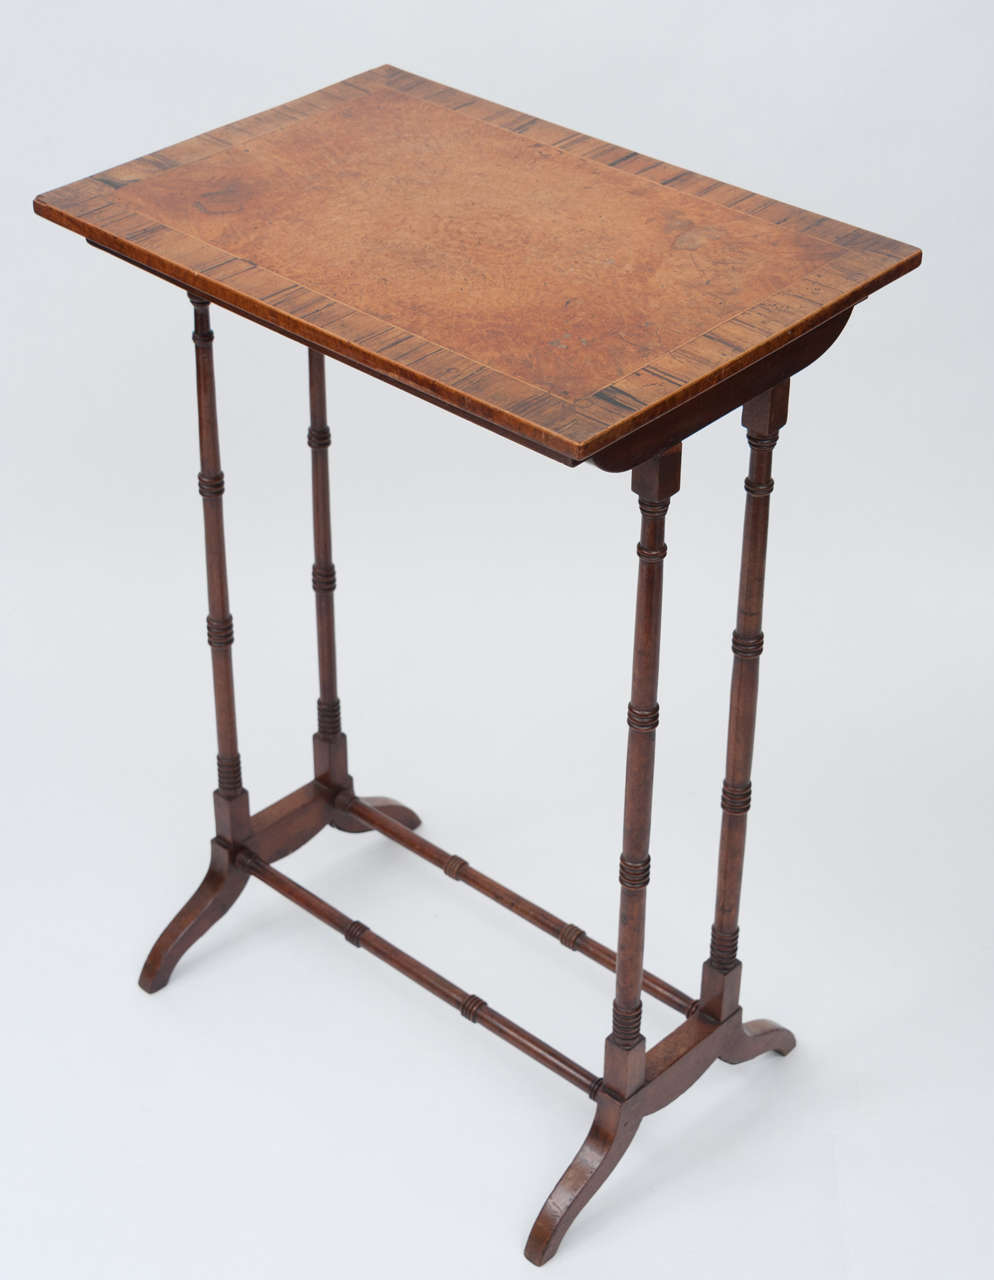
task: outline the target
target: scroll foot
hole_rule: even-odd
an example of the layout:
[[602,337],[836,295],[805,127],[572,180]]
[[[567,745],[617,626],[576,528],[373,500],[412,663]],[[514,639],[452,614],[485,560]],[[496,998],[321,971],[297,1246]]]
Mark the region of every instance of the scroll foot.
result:
[[[421,825],[421,819],[415,811],[395,800],[388,797],[372,796],[361,798],[362,802],[380,811],[413,831]],[[332,808],[330,812],[329,824],[337,829],[348,832],[362,832],[370,830],[369,826],[345,808]]]
[[793,1050],[796,1044],[795,1036],[787,1029],[772,1021],[761,1019],[744,1023],[741,1027],[739,1033],[719,1055],[722,1061],[729,1063],[736,1064],[748,1061],[768,1051],[773,1051],[784,1057]]
[[162,933],[149,954],[139,978],[139,986],[149,994],[158,991],[166,985],[175,966],[189,948],[228,911],[243,890],[250,876],[234,863],[232,848],[216,838],[212,843],[210,867],[201,885]]
[[583,1145],[547,1200],[533,1226],[525,1248],[525,1258],[540,1267],[555,1254],[566,1232],[574,1219],[603,1183],[624,1154],[637,1132],[641,1118],[633,1108],[625,1106],[610,1097],[601,1097],[593,1124]]

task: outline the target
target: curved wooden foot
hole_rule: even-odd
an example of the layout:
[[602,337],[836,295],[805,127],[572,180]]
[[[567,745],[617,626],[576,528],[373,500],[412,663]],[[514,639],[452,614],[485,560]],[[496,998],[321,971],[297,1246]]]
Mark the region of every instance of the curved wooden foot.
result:
[[[391,798],[378,796],[359,797],[363,803],[379,810],[413,831],[421,825],[421,819],[415,811]],[[345,809],[334,808],[330,810],[329,824],[337,829],[348,832],[364,832],[370,830],[369,826]]]
[[738,1034],[719,1055],[722,1061],[734,1064],[748,1061],[768,1051],[772,1051],[786,1057],[796,1046],[796,1040],[792,1032],[772,1021],[760,1019],[744,1023],[741,1027]]
[[210,867],[200,886],[163,932],[151,950],[139,978],[139,986],[148,993],[154,993],[166,985],[175,966],[189,948],[228,911],[245,887],[250,877],[234,863],[231,849],[219,840],[213,840]]
[[642,1119],[632,1107],[627,1108],[608,1096],[598,1101],[595,1119],[586,1139],[576,1156],[553,1190],[534,1223],[525,1248],[525,1258],[539,1267],[554,1256],[564,1235],[575,1218],[607,1178],[631,1143]]

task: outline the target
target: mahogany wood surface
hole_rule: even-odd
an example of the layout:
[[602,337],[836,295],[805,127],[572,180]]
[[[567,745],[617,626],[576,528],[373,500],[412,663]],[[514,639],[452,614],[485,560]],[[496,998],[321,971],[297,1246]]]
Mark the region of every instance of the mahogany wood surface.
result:
[[328,353],[350,361],[574,465],[781,349],[919,264],[921,253],[913,247],[783,203],[386,66],[43,194],[34,203],[38,213],[133,261]]
[[769,499],[772,490],[771,453],[786,418],[788,383],[747,401],[743,413],[750,453],[736,629],[733,635],[734,662],[729,714],[716,915],[710,955],[703,968],[700,1000],[685,1024],[647,1052],[641,1029],[640,979],[644,942],[655,731],[659,716],[656,694],[658,674],[665,514],[680,481],[680,446],[632,469],[632,481],[642,515],[631,701],[625,796],[617,980],[612,1029],[605,1045],[604,1089],[597,1094],[597,1110],[589,1135],[540,1210],[526,1245],[526,1258],[540,1266],[554,1256],[568,1227],[628,1149],[643,1118],[679,1097],[716,1059],[739,1064],[770,1050],[785,1056],[795,1045],[793,1033],[767,1020],[743,1024],[739,998],[741,965],[736,956],[738,911],[745,847],[745,817],[750,795],[749,773],[754,742]]
[[647,890],[650,874],[649,840],[651,820],[656,728],[659,721],[658,688],[663,571],[667,548],[664,538],[665,520],[672,495],[680,489],[681,445],[632,470],[632,482],[641,514],[641,536],[637,545],[638,573],[631,695],[627,710],[628,742],[621,857],[619,865],[620,897],[615,997],[612,1010],[612,1028],[605,1050],[605,1081],[619,1097],[630,1097],[645,1081],[645,1040],[641,1033],[643,966]]
[[[310,416],[307,440],[311,450],[312,498],[315,557],[312,578],[316,602],[319,680],[318,731],[314,736],[315,780],[256,814],[250,815],[248,794],[242,785],[236,730],[232,660],[233,626],[229,605],[222,497],[225,485],[221,466],[209,302],[192,292],[198,419],[201,467],[197,485],[203,500],[209,612],[206,629],[212,657],[218,746],[218,788],[213,795],[217,827],[207,872],[198,888],[161,934],[147,956],[138,984],[150,994],[162,989],[185,952],[229,910],[247,884],[249,874],[236,855],[243,853],[268,864],[296,850],[327,826],[356,833],[370,829],[335,800],[353,796],[338,701],[333,602],[335,572],[331,557],[330,488],[327,457],[331,435],[326,423],[323,357],[313,350],[308,353]],[[411,809],[387,797],[366,797],[381,815],[405,828],[418,827],[421,818]]]

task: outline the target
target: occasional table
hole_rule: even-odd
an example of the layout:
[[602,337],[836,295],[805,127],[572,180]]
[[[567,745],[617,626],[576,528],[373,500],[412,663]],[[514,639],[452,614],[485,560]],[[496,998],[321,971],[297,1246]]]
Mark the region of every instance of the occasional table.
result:
[[[232,906],[252,876],[590,1096],[596,1109],[589,1134],[541,1209],[525,1248],[537,1265],[552,1257],[571,1222],[620,1160],[644,1118],[677,1098],[717,1059],[738,1064],[769,1050],[787,1055],[795,1037],[772,1021],[744,1021],[740,1006],[739,907],[754,738],[773,448],[786,421],[789,380],[836,341],[856,303],[920,264],[920,250],[386,66],[38,196],[34,209],[97,246],[186,290],[193,306],[200,463],[217,741],[216,829],[205,879],[154,944],[139,979],[148,993],[163,988],[180,958]],[[616,951],[418,834],[418,814],[396,800],[355,794],[338,698],[324,355],[363,370],[569,467],[588,461],[608,473],[629,472],[641,519]],[[319,690],[312,781],[254,813],[243,780],[236,724],[221,470],[209,310],[214,302],[307,347]],[[699,994],[688,994],[643,968],[666,515],[679,484],[682,440],[742,405],[749,450],[714,919]],[[273,865],[329,825],[343,832],[377,831],[616,975],[612,1019],[600,1074],[583,1066],[288,877]],[[682,1025],[651,1048],[640,1031],[643,993],[681,1013]]]

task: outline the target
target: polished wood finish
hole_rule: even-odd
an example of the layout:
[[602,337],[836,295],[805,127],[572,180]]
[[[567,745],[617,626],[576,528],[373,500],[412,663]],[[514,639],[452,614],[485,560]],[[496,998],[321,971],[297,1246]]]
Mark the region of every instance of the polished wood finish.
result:
[[827,351],[838,337],[850,318],[851,311],[846,310],[752,365],[679,405],[596,455],[592,461],[598,468],[610,472],[630,470],[681,441],[752,399],[788,380]]
[[[331,557],[330,499],[327,454],[331,436],[326,422],[323,356],[309,351],[309,391],[311,418],[308,437],[311,453],[315,561],[311,577],[316,599],[319,674],[318,731],[314,738],[315,781],[252,817],[249,812],[249,796],[242,786],[235,717],[232,661],[233,625],[229,607],[222,499],[225,478],[221,469],[209,304],[193,293],[196,378],[201,467],[197,485],[203,498],[209,610],[207,629],[213,667],[218,746],[218,788],[214,796],[217,830],[205,879],[157,939],[144,964],[138,984],[150,994],[164,987],[183,954],[228,911],[247,884],[248,874],[235,856],[241,849],[268,863],[293,851],[327,826],[358,833],[369,828],[348,814],[335,799],[352,796],[352,781],[347,771],[345,738],[340,729],[332,595],[336,578]],[[414,829],[421,822],[415,811],[387,797],[369,797],[369,801],[398,824]]]
[[[623,1156],[645,1118],[680,1096],[717,1060],[735,1064],[795,1047],[792,1033],[770,1021],[742,1021],[738,927],[756,721],[773,449],[786,419],[789,380],[833,345],[858,301],[919,263],[915,248],[748,192],[386,66],[38,197],[35,210],[111,254],[188,290],[193,305],[200,462],[217,743],[216,829],[205,879],[152,947],[139,981],[149,993],[163,988],[181,958],[255,879],[589,1095],[596,1107],[589,1135],[540,1210],[525,1255],[539,1266],[554,1255],[569,1227]],[[393,799],[355,796],[339,702],[325,369],[326,353],[570,466],[589,459],[606,472],[630,471],[641,520],[621,855],[618,942],[615,951],[420,835],[418,814]],[[235,712],[220,452],[209,305],[213,302],[306,345],[307,353],[318,691],[313,779],[254,815],[243,785]],[[644,969],[666,517],[680,482],[682,441],[741,404],[750,453],[733,658],[714,922],[698,998]],[[614,973],[616,994],[599,1077],[273,867],[330,826],[346,833],[377,832]],[[682,1024],[649,1049],[642,1031],[643,991],[684,1015]]]
[[155,943],[138,978],[142,988],[151,993],[165,985],[176,963],[189,947],[226,913],[248,882],[245,873],[233,865],[229,850],[250,835],[249,797],[242,784],[241,761],[238,747],[232,663],[233,621],[230,613],[223,513],[224,474],[221,468],[209,303],[193,293],[189,296],[193,307],[200,468],[197,486],[203,502],[208,601],[207,638],[211,653],[216,721],[218,787],[214,794],[216,837],[212,843],[209,867],[203,882]]
[[632,480],[642,514],[626,794],[617,988],[613,1028],[605,1047],[605,1086],[588,1136],[539,1213],[526,1246],[526,1257],[538,1266],[553,1257],[572,1221],[601,1185],[630,1145],[643,1118],[674,1100],[716,1060],[741,1064],[768,1050],[787,1055],[796,1044],[791,1032],[767,1020],[743,1024],[738,1001],[741,967],[734,954],[745,839],[745,820],[755,725],[758,658],[762,646],[761,615],[769,494],[772,490],[770,455],[786,416],[788,387],[785,383],[746,404],[744,411],[751,453],[737,624],[733,640],[735,657],[728,737],[728,767],[722,795],[724,815],[719,872],[719,904],[709,960],[705,963],[700,999],[686,1024],[647,1052],[640,1028],[639,978],[644,940],[646,886],[649,879],[649,835],[652,795],[654,733],[659,716],[657,689],[665,517],[671,496],[680,487],[679,448],[633,469]]
[[342,731],[340,702],[338,694],[334,604],[336,573],[332,557],[329,461],[331,434],[327,423],[324,357],[321,352],[310,348],[308,356],[310,418],[307,440],[311,453],[314,562],[312,569],[312,585],[315,597],[319,682],[319,696],[317,704],[317,732],[314,738],[315,776],[330,788],[351,790],[352,780],[348,773],[346,737]]
[[748,813],[751,803],[751,774],[756,722],[760,657],[763,647],[762,614],[771,495],[773,491],[772,454],[787,418],[789,384],[785,382],[746,404],[742,413],[750,451],[749,473],[745,481],[746,496],[736,622],[732,638],[733,665],[728,722],[725,775],[721,791],[722,814],[716,903],[709,958],[704,967],[702,998],[704,1010],[720,1019],[737,1006],[740,969],[737,958],[738,922]]
[[631,697],[627,711],[628,747],[619,879],[621,884],[615,997],[612,1014],[612,1030],[605,1047],[605,1080],[617,1095],[627,1097],[642,1086],[645,1076],[645,1044],[641,1029],[646,894],[650,871],[649,839],[651,820],[656,728],[659,722],[658,687],[663,577],[665,519],[672,495],[680,488],[681,446],[640,465],[632,472],[632,487],[638,498],[641,520],[641,536],[637,546],[638,575]]
[[719,1024],[700,1012],[649,1050],[645,1060],[644,1084],[628,1098],[617,1098],[604,1088],[596,1094],[596,1114],[585,1141],[541,1209],[526,1243],[525,1258],[541,1266],[555,1255],[569,1226],[608,1177],[631,1144],[643,1119],[668,1105],[688,1089],[716,1060],[739,1064],[770,1050],[785,1056],[794,1046],[793,1036],[775,1024],[762,1021],[744,1024],[739,1009]]
[[218,784],[215,801],[219,835],[231,841],[244,837],[249,802],[243,787],[236,725],[232,657],[233,621],[230,611],[223,517],[224,474],[221,470],[209,305],[204,299],[191,295],[194,312],[194,331],[200,458],[198,488],[203,502],[208,598],[207,636],[212,662],[218,751],[217,760]]
[[913,247],[689,171],[386,66],[39,196],[36,211],[129,259],[328,353],[358,365],[573,465],[592,456],[810,332],[918,264],[921,253]]

